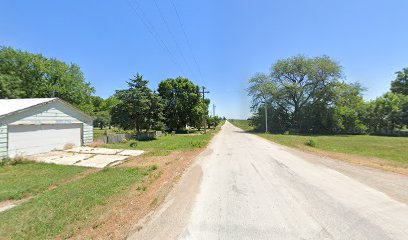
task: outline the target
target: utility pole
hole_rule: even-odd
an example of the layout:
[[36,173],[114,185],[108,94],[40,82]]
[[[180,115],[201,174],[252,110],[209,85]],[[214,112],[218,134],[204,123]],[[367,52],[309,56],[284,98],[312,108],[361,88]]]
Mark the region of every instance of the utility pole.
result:
[[267,118],[267,103],[265,100],[264,104],[265,112],[265,133],[268,133],[268,124],[267,121],[268,123]]
[[216,108],[215,104],[213,104],[213,117],[215,117],[215,108]]
[[[205,94],[207,93],[211,93],[209,91],[205,91],[206,88],[203,86],[202,85],[202,90],[201,94],[202,93],[203,101],[204,107],[205,105],[205,101],[204,103],[205,98]],[[206,121],[207,109],[204,109],[204,117],[203,115],[204,119],[203,117],[204,121],[204,133],[206,133]]]

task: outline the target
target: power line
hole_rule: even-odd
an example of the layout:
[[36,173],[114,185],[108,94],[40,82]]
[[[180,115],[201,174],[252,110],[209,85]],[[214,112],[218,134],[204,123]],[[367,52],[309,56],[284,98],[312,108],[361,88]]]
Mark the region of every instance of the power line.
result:
[[135,7],[131,1],[132,0],[127,0],[132,9],[141,20],[147,29],[155,39],[163,48],[169,56],[169,57],[173,62],[176,66],[178,66],[184,75],[186,75],[185,74],[182,67],[178,62],[174,55],[173,54],[167,46],[164,41],[157,33],[153,25],[149,20],[137,0],[135,1],[137,9]]
[[193,49],[187,34],[186,32],[180,16],[176,6],[174,2],[174,0],[172,0],[170,1],[174,9],[180,26],[182,30],[184,36],[186,40],[188,46],[192,55],[196,66],[203,81],[203,77],[200,66],[199,67],[198,61],[196,57]]
[[171,37],[175,44],[177,49],[186,65],[190,72],[193,73],[193,72],[190,65],[185,56],[177,40],[177,39],[173,33],[168,22],[165,17],[157,1],[158,0],[154,0],[154,3],[158,11],[161,18],[161,19],[166,27],[168,32],[169,32],[170,37]]

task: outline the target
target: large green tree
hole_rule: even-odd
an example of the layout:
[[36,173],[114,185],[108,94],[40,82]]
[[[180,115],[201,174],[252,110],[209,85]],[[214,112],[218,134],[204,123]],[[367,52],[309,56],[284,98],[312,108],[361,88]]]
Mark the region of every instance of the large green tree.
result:
[[166,120],[166,125],[171,129],[176,129],[178,130],[183,128],[187,125],[194,126],[201,124],[203,114],[207,114],[209,101],[202,101],[199,86],[196,85],[191,81],[186,78],[179,77],[175,79],[170,78],[162,81],[159,85],[158,92],[159,94],[165,102],[164,113]]
[[94,92],[94,88],[86,81],[78,65],[74,64],[68,64],[53,58],[49,59],[39,54],[35,54],[7,47],[0,47],[0,98],[19,98],[52,97],[58,97],[72,104],[89,113],[93,112],[92,98],[91,97]]
[[293,127],[298,128],[302,128],[302,121],[304,112],[303,109],[306,105],[311,104],[311,105],[318,104],[324,105],[332,99],[333,87],[342,76],[342,67],[335,61],[326,56],[311,58],[306,57],[302,55],[297,56],[277,61],[271,68],[271,74],[272,80],[276,83],[281,94],[281,99],[288,105],[287,109],[291,114]]
[[93,114],[94,118],[95,116],[94,125],[99,127],[101,128],[108,127],[106,126],[111,127],[112,123],[111,121],[111,117],[110,113],[113,107],[120,103],[120,100],[118,99],[114,96],[112,96],[106,99],[104,99],[98,96],[93,96],[92,98],[92,102],[94,110]]
[[144,130],[157,129],[162,127],[163,115],[162,117],[163,106],[161,98],[147,86],[148,81],[144,80],[141,75],[137,74],[136,76],[128,81],[128,89],[116,91],[115,97],[121,102],[112,107],[111,114],[112,123],[126,130],[134,130],[138,132]]
[[279,60],[271,67],[270,75],[258,73],[249,80],[248,94],[252,99],[252,107],[255,114],[253,118],[255,126],[261,127],[265,125],[265,120],[261,120],[264,113],[258,110],[260,109],[265,110],[265,104],[269,112],[268,121],[269,131],[278,132],[282,132],[290,129],[294,131],[311,132],[332,131],[334,122],[332,118],[333,112],[332,106],[334,99],[336,86],[342,77],[342,70],[339,64],[327,56],[309,58],[302,55],[298,55],[287,59]]
[[397,77],[391,84],[391,92],[396,93],[407,95],[408,95],[408,68],[403,68],[402,71],[400,71],[396,72],[397,76]]
[[362,93],[364,89],[360,84],[356,83],[348,84],[343,82],[337,84],[335,89],[334,110],[334,114],[333,116],[335,125],[334,126],[334,132],[341,133],[363,133],[367,131],[367,127],[364,122],[367,117],[367,105],[362,97]]
[[367,121],[371,132],[377,132],[381,133],[385,131],[390,131],[394,130],[401,129],[408,126],[408,96],[406,95],[395,93],[389,92],[369,103],[369,109]]

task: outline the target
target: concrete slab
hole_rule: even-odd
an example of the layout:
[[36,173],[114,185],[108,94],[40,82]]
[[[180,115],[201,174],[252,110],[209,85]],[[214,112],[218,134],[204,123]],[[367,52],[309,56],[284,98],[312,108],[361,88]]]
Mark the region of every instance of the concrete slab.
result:
[[76,147],[69,149],[63,151],[66,152],[79,153],[81,150],[86,149],[91,149],[91,147]]
[[124,150],[122,151],[116,154],[119,154],[117,155],[128,156],[138,156],[143,154],[145,152],[142,150]]
[[64,165],[72,165],[80,161],[81,161],[85,160],[94,156],[93,154],[89,154],[75,153],[77,154],[69,155],[56,159],[51,160],[50,163],[52,163]]
[[103,148],[81,147],[71,149],[62,151],[54,151],[47,153],[40,154],[29,156],[30,159],[41,162],[57,164],[66,165],[73,165],[91,167],[101,168],[105,167],[109,165],[115,165],[119,164],[124,160],[129,157],[134,156],[139,156],[145,152],[141,150],[134,150],[112,149]]
[[71,156],[74,154],[60,151],[53,151],[51,152],[45,153],[28,156],[26,157],[34,161],[45,162],[50,162],[56,159],[67,156]]
[[128,156],[112,155],[96,155],[90,158],[79,162],[73,165],[80,166],[90,167],[99,168],[103,168],[110,164],[120,161],[122,161],[129,157]]
[[68,152],[83,153],[98,154],[114,155],[124,150],[122,149],[115,149],[101,148],[83,147],[80,147],[76,148],[70,149],[64,151]]

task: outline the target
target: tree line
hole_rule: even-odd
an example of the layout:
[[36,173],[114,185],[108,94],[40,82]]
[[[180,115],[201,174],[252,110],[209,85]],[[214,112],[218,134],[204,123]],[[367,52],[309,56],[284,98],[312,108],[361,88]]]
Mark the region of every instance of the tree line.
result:
[[0,47],[0,98],[39,98],[58,97],[67,101],[78,107],[85,112],[90,113],[94,111],[92,100],[92,95],[95,91],[89,82],[86,82],[82,72],[77,64],[68,64],[53,58],[47,58],[40,54],[34,54],[19,50],[14,49],[10,47]]
[[258,131],[265,131],[265,114],[267,114],[268,132],[282,133],[286,132],[315,134],[326,133],[333,134],[368,133],[373,134],[407,130],[408,122],[408,67],[398,72],[396,79],[392,81],[390,91],[374,100],[366,101],[362,98],[365,88],[358,83],[348,83],[344,81],[345,77],[340,64],[327,56],[320,56],[311,58],[301,55],[279,60],[273,64],[268,74],[258,73],[249,79],[248,95],[252,98],[252,109],[253,115],[250,119]]
[[169,78],[160,82],[156,93],[147,86],[148,81],[143,79],[142,75],[136,74],[135,77],[128,81],[128,88],[123,90],[117,90],[114,96],[119,100],[118,104],[112,107],[111,112],[111,124],[127,130],[135,130],[139,132],[142,130],[163,130],[166,128],[169,130],[181,130],[189,126],[201,129],[203,122],[204,116],[208,117],[208,107],[210,103],[210,99],[202,99],[199,86],[188,79],[183,77]]
[[[173,79],[171,78],[161,81],[156,91],[149,88],[147,80],[143,79],[143,75],[137,74],[127,82],[127,89],[117,90],[114,95],[106,99],[94,95],[95,91],[91,84],[85,80],[84,76],[78,65],[72,63],[68,64],[53,58],[47,58],[40,54],[35,54],[8,47],[0,47],[0,98],[33,98],[58,97],[76,106],[85,112],[95,117],[94,125],[102,128],[108,126],[116,126],[128,130],[140,131],[145,130],[180,130],[188,126],[202,128],[204,116],[208,117],[208,108],[210,100],[201,98],[200,88],[187,78],[180,77]],[[208,118],[208,125],[216,126],[221,121],[219,117]]]

